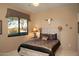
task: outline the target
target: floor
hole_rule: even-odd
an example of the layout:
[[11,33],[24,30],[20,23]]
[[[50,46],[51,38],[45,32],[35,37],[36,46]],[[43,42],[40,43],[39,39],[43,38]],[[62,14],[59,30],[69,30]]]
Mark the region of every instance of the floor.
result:
[[56,56],[79,56],[79,55],[77,51],[67,50],[61,50],[63,51],[58,51],[56,52]]
[[78,51],[71,50],[67,49],[64,49],[60,46],[55,55],[58,56],[79,56]]
[[[62,50],[60,49],[56,52],[56,56],[78,56],[79,55],[77,51],[72,51],[72,50]],[[30,55],[30,56],[33,56],[34,55],[34,56],[38,56],[38,55],[40,56],[43,55],[43,56],[47,56],[47,54],[41,53],[39,52],[38,54],[37,52],[32,52],[33,51],[23,52],[25,54],[25,56],[29,56]],[[12,51],[7,53],[3,53],[2,54],[0,53],[0,56],[19,56],[20,55],[20,53],[18,54],[16,50],[15,51]],[[30,52],[30,53],[29,53]],[[30,54],[31,54],[31,55]],[[40,55],[41,54],[41,55]]]

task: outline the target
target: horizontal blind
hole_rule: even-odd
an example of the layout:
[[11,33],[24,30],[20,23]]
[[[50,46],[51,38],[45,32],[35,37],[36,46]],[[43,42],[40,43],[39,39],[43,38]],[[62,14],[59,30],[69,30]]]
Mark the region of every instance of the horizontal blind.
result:
[[6,17],[15,17],[24,18],[30,20],[30,15],[17,11],[9,8],[8,7]]

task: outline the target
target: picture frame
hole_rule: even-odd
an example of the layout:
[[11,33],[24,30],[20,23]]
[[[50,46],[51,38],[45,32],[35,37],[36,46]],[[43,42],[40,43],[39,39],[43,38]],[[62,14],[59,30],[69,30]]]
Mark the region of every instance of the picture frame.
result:
[[78,23],[78,34],[79,32],[79,21]]
[[2,33],[2,21],[0,19],[0,36]]

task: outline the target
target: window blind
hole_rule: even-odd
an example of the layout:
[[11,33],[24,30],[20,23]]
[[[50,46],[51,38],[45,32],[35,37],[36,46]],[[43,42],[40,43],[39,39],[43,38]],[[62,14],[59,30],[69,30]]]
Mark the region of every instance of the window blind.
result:
[[30,20],[30,15],[23,13],[19,11],[8,8],[7,11],[6,17],[15,17],[24,18]]

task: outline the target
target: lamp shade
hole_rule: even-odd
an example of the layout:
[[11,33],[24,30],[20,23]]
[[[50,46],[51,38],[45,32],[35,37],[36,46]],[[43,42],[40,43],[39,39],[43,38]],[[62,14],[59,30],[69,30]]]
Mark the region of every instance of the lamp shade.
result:
[[36,28],[35,26],[32,30],[32,32],[38,32],[37,26]]

